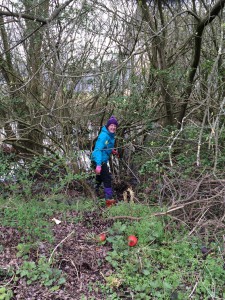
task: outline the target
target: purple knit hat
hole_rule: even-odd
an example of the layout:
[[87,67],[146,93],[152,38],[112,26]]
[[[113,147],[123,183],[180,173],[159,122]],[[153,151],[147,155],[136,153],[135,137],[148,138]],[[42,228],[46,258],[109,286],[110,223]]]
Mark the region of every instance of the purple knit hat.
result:
[[113,124],[117,126],[118,128],[118,122],[116,118],[112,115],[107,122],[106,127],[108,128],[109,125]]

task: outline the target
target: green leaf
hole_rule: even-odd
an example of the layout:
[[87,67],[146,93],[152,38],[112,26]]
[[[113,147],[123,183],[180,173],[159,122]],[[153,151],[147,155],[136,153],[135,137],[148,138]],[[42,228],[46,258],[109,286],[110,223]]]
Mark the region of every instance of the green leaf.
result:
[[17,272],[21,274],[19,275],[22,277],[28,276],[29,272],[30,271],[24,270],[20,271],[22,272]]
[[173,288],[172,285],[165,281],[164,280],[163,285],[164,288],[169,290]]
[[67,280],[63,277],[58,280],[58,284],[61,285],[65,283],[66,281]]
[[5,287],[1,287],[0,290],[0,294],[2,294],[6,293],[6,288]]
[[158,282],[156,281],[150,281],[149,283],[152,288],[158,288],[160,286]]
[[47,286],[51,286],[53,284],[54,280],[52,279],[43,283],[45,284],[43,285]]
[[50,291],[53,292],[59,290],[60,286],[54,286],[50,288]]
[[127,227],[126,224],[124,224],[120,227],[119,232],[121,232],[121,233],[125,231]]
[[146,269],[144,269],[143,272],[144,275],[149,275],[150,273],[150,271]]
[[27,284],[29,285],[32,284],[33,281],[30,279],[31,280],[27,280]]

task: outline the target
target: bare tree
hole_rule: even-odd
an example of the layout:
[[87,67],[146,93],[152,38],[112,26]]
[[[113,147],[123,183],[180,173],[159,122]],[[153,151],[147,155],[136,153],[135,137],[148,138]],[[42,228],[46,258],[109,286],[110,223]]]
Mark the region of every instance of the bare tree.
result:
[[[138,138],[138,144],[144,143],[149,127],[154,122],[159,122],[162,126],[175,124],[180,128],[187,116],[200,119],[204,117],[198,111],[208,92],[207,83],[209,73],[205,67],[209,61],[214,62],[217,56],[218,41],[220,34],[224,1],[218,1],[214,4],[203,1],[139,1],[115,0],[107,2],[90,0],[84,1],[66,1],[62,4],[58,1],[24,1],[15,6],[11,1],[4,0],[0,12],[1,32],[0,51],[2,89],[1,104],[3,108],[1,112],[2,126],[7,127],[7,141],[19,148],[34,153],[42,153],[47,147],[51,152],[59,151],[68,155],[77,150],[90,148],[89,130],[87,124],[91,123],[95,133],[113,111],[118,115],[123,125],[119,130],[119,138],[126,134],[127,142]],[[218,90],[216,103],[220,106],[224,91],[221,83]],[[10,125],[13,121],[18,124],[19,136],[15,136]],[[218,62],[218,73],[223,69],[223,53]],[[207,102],[211,108],[216,106],[211,100]],[[48,145],[42,145],[48,138]]]

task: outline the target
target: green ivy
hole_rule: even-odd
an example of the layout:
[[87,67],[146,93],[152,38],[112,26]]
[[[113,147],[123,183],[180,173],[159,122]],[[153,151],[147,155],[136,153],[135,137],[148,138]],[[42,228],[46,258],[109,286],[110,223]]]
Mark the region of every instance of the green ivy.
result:
[[38,281],[43,285],[49,287],[54,288],[54,290],[58,289],[61,285],[65,283],[66,281],[65,277],[62,275],[62,271],[56,268],[52,268],[50,264],[46,259],[45,257],[41,257],[36,264],[34,261],[24,261],[21,267],[16,271],[17,279],[17,280],[21,277],[22,277],[26,278],[27,284],[31,284],[34,282]]
[[0,300],[8,300],[12,299],[13,295],[13,292],[9,289],[8,289],[5,287],[0,287]]

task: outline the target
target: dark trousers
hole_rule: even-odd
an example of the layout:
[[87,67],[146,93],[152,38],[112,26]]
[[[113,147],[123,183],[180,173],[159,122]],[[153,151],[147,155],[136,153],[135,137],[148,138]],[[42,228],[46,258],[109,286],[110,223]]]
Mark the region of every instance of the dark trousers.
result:
[[[108,167],[107,163],[102,163],[102,167],[101,172],[99,175],[96,175],[96,187],[97,191],[99,189],[101,184],[103,183],[104,189],[105,198],[106,200],[111,199],[113,198],[112,183],[112,179],[111,174]],[[93,164],[94,168],[96,167],[96,164]]]

